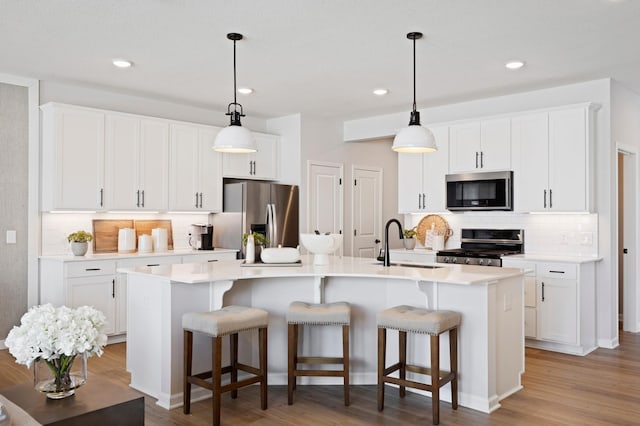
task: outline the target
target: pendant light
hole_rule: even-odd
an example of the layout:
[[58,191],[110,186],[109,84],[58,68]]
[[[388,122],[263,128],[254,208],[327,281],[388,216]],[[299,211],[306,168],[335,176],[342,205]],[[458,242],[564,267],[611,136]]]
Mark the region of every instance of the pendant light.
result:
[[237,103],[236,76],[236,41],[243,39],[243,35],[236,33],[228,33],[227,38],[233,41],[233,58],[234,80],[234,101],[228,105],[228,111],[225,115],[230,116],[230,125],[219,132],[216,137],[213,147],[214,151],[233,153],[248,153],[257,151],[255,141],[250,131],[242,126],[240,118],[245,116],[243,109],[241,104]]
[[437,148],[434,136],[430,130],[420,125],[420,115],[416,108],[416,61],[415,44],[416,40],[422,38],[423,34],[419,32],[411,32],[407,34],[407,38],[413,41],[413,109],[410,116],[409,126],[399,131],[395,136],[392,148],[395,152],[410,153],[420,153],[437,151]]

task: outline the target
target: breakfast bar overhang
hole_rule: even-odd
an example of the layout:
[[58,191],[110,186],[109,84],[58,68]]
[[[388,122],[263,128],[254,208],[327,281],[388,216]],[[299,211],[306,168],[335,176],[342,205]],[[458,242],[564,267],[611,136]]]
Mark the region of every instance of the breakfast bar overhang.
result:
[[[352,304],[351,335],[351,384],[356,385],[377,384],[376,313],[391,306],[404,305],[459,311],[462,315],[459,337],[459,405],[488,413],[500,407],[499,401],[522,388],[521,379],[524,367],[523,269],[455,265],[409,266],[385,267],[371,259],[333,256],[329,265],[314,266],[312,257],[303,255],[301,264],[286,266],[244,266],[241,260],[167,265],[118,270],[127,275],[127,369],[131,374],[131,386],[157,399],[157,404],[168,409],[182,405],[183,337],[181,320],[183,313],[214,310],[230,304],[257,307],[269,311],[268,346],[268,381],[270,385],[285,385],[287,381],[287,332],[285,316],[289,303],[296,300],[316,303],[346,301]],[[302,350],[333,357],[339,349],[340,331],[337,326],[308,329],[300,339]],[[428,336],[418,336],[409,341],[407,358],[417,364],[429,366]],[[194,371],[205,371],[210,365],[210,340],[203,337],[194,341]],[[339,384],[335,377],[302,378],[300,384]],[[387,358],[391,362],[397,358],[397,334],[390,333]],[[444,336],[441,346],[441,365],[448,369],[448,337]],[[241,354],[255,353],[249,346],[251,339],[240,334]],[[209,392],[197,388],[192,395],[193,401],[207,397]],[[441,393],[442,400],[450,402],[450,389],[448,384]]]

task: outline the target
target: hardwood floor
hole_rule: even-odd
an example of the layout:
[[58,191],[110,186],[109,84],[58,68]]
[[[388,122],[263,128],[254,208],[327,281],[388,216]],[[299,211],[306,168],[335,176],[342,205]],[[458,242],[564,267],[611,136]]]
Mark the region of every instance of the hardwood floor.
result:
[[[585,357],[580,357],[533,349],[526,349],[526,372],[523,378],[524,389],[501,402],[503,407],[490,415],[461,407],[453,412],[448,403],[441,403],[440,425],[623,425],[640,424],[640,334],[620,333],[620,347],[613,350],[599,349]],[[258,385],[239,391],[238,399],[232,401],[228,395],[223,395],[222,422],[226,425],[386,425],[431,424],[431,399],[410,393],[403,399],[399,399],[395,390],[387,389],[385,401],[385,409],[381,414],[376,409],[376,386],[351,386],[351,406],[344,407],[341,386],[298,386],[293,406],[287,406],[287,386],[269,386],[269,410],[260,410]],[[184,416],[180,408],[168,411],[157,406],[154,399],[145,397],[146,426],[172,425],[189,426],[212,424],[210,399],[192,404],[192,415]],[[110,380],[127,384],[130,378],[125,370],[125,344],[108,345],[102,358],[89,358],[89,374],[98,374]],[[0,351],[0,388],[32,380],[32,375],[24,366],[16,364],[8,351]]]

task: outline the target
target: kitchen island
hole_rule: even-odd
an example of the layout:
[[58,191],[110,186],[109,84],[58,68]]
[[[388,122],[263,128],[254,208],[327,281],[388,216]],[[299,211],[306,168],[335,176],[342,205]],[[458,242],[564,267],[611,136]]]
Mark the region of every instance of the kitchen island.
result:
[[[183,343],[181,317],[186,312],[214,310],[232,304],[262,308],[269,312],[268,346],[268,380],[270,385],[285,385],[287,381],[287,335],[285,315],[290,301],[324,302],[347,301],[352,304],[351,342],[351,384],[377,384],[377,342],[376,313],[386,308],[403,304],[438,309],[451,309],[463,314],[459,334],[459,405],[488,413],[500,407],[499,401],[522,388],[521,375],[524,371],[523,298],[523,269],[456,265],[398,266],[385,267],[371,259],[332,256],[330,265],[314,266],[311,256],[302,256],[301,264],[270,266],[265,265],[247,266],[240,260],[155,266],[118,270],[128,274],[128,306],[127,369],[131,374],[131,386],[157,399],[160,406],[169,409],[182,405],[182,383]],[[310,350],[316,355],[337,356],[341,332],[339,327],[306,327],[300,339],[303,353]],[[428,336],[412,335],[407,349],[409,362],[429,365]],[[194,372],[210,369],[210,339],[196,335],[194,341]],[[250,334],[240,335],[240,353],[246,362],[256,363],[257,353],[249,346],[255,341]],[[388,362],[395,362],[397,355],[397,333],[389,333]],[[337,379],[328,377],[300,378],[300,384],[338,384]],[[448,370],[448,334],[441,336],[441,365]],[[192,399],[208,397],[208,391],[195,387]],[[450,402],[450,389],[448,384],[441,392],[441,399]]]

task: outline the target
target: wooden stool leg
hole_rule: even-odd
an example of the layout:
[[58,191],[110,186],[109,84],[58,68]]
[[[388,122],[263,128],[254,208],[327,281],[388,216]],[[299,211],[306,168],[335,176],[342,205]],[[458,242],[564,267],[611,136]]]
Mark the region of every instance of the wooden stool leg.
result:
[[350,406],[349,377],[349,366],[350,362],[349,353],[349,337],[350,329],[349,325],[342,325],[342,332],[343,336],[342,340],[343,348],[343,378],[344,398],[344,402],[345,406]]
[[295,386],[296,379],[295,374],[295,369],[296,367],[295,362],[297,350],[297,338],[296,340],[297,328],[295,324],[289,324],[288,327],[288,405],[293,405],[293,393]]
[[[236,383],[238,376],[238,333],[233,333],[235,334],[230,335],[230,363],[231,367],[230,376],[230,383]],[[231,390],[231,399],[237,399],[237,390]]]
[[218,336],[219,337],[212,337],[212,400],[213,422],[214,426],[220,426],[221,396],[221,372],[222,350],[222,337]]
[[262,379],[260,384],[261,390],[261,409],[266,411],[267,407],[267,391],[268,387],[267,378],[267,352],[267,328],[265,327],[259,329],[259,347],[260,369],[260,374]]
[[[399,361],[400,365],[399,374],[399,378],[402,380],[406,380],[406,359],[407,337],[407,331],[399,331]],[[399,385],[399,393],[400,397],[405,397],[406,393],[406,387],[403,385]]]
[[457,336],[457,328],[454,328],[449,331],[450,351],[450,371],[454,374],[453,378],[451,382],[451,395],[452,407],[454,410],[458,408],[458,363]]
[[386,328],[378,328],[378,387],[377,391],[378,407],[378,411],[383,411],[384,407],[384,382],[383,378],[386,361]]
[[439,425],[439,400],[440,384],[439,375],[440,371],[439,362],[439,336],[431,336],[430,339],[431,371],[431,382],[432,404],[432,421],[434,425]]
[[184,341],[183,366],[183,414],[190,414],[191,385],[189,378],[192,373],[192,358],[193,336],[193,332],[184,329],[183,336]]

